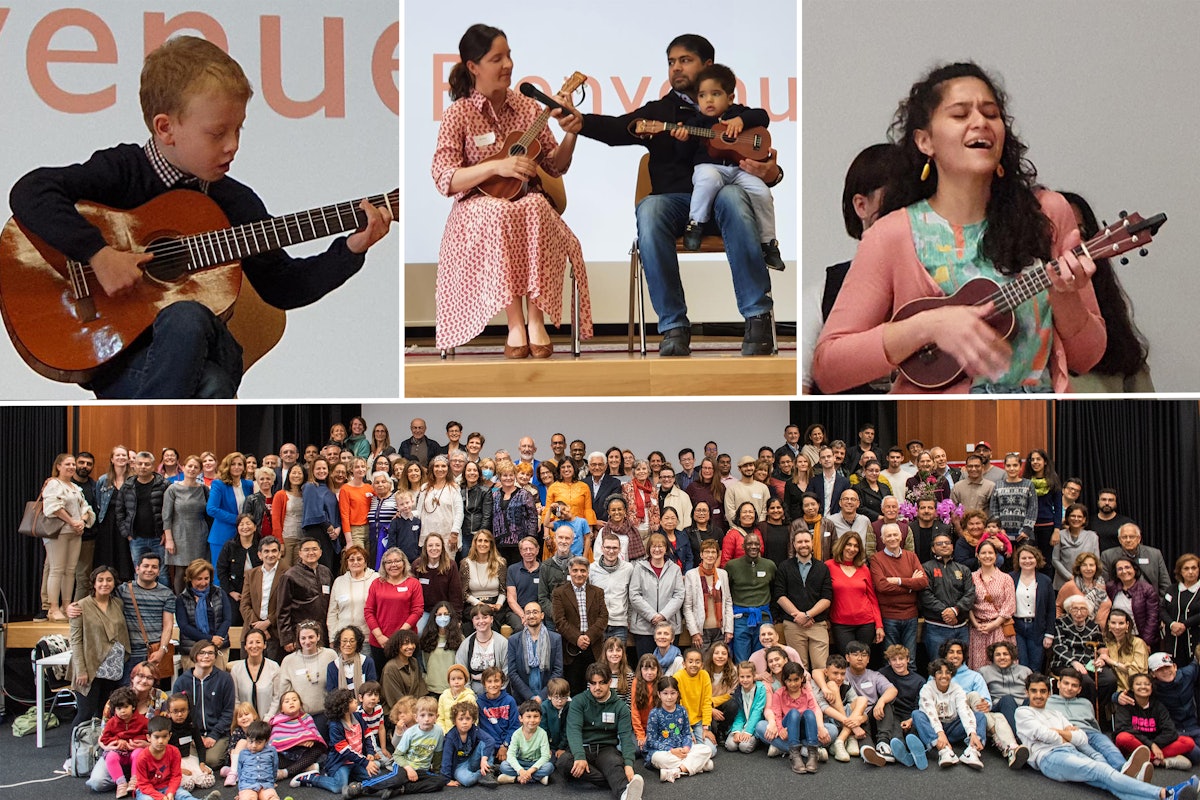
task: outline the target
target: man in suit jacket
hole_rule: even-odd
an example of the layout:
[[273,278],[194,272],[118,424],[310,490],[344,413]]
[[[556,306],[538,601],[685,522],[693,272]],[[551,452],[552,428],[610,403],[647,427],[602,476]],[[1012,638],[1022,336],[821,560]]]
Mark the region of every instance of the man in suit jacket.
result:
[[265,536],[260,539],[258,551],[263,565],[251,569],[244,577],[242,594],[239,602],[243,623],[243,635],[251,629],[257,629],[263,632],[267,640],[266,656],[277,662],[286,655],[280,642],[277,628],[278,598],[276,590],[281,583],[282,573],[278,568],[282,552],[279,541],[272,536]]
[[568,564],[568,580],[555,589],[552,596],[553,615],[556,631],[562,636],[563,648],[564,676],[570,683],[573,695],[585,690],[584,671],[591,662],[604,662],[602,646],[608,615],[603,591],[588,582],[589,566],[587,558],[573,557]]
[[[507,658],[508,690],[519,705],[526,700],[533,699],[540,703],[548,697],[547,686],[550,680],[563,677],[563,657],[562,636],[543,626],[544,611],[535,599],[524,606],[524,628],[510,637]],[[531,650],[535,660],[531,662]]]
[[595,451],[588,455],[587,464],[588,476],[585,480],[591,492],[593,511],[597,520],[606,522],[608,518],[608,498],[614,494],[621,495],[621,484],[617,478],[608,474],[606,456],[602,453]]
[[[821,505],[821,516],[829,516],[839,508],[838,504],[843,492],[851,487],[847,478],[837,472],[832,448],[823,445],[819,453],[819,470],[809,482],[808,491],[816,495]],[[831,486],[831,491],[827,491],[827,486]]]
[[1140,528],[1136,523],[1129,522],[1121,526],[1118,535],[1119,546],[1104,550],[1100,555],[1106,576],[1113,576],[1113,566],[1117,558],[1124,556],[1132,559],[1141,571],[1141,578],[1157,590],[1160,597],[1168,592],[1172,585],[1172,575],[1165,562],[1162,552],[1158,549],[1142,544],[1142,536]]
[[426,428],[426,421],[420,418],[414,418],[410,424],[411,437],[400,442],[398,449],[399,454],[408,461],[416,460],[423,467],[427,467],[431,458],[444,452],[442,446],[437,442],[425,436]]

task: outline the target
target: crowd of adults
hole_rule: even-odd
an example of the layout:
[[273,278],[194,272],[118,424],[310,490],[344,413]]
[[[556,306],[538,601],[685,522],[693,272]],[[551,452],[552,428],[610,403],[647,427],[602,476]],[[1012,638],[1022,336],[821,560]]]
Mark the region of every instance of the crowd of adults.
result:
[[[712,442],[669,458],[655,450],[644,459],[615,445],[603,453],[557,432],[543,461],[531,436],[486,456],[484,435],[449,422],[445,446],[427,436],[425,421],[413,419],[410,437],[393,447],[387,427],[355,417],[321,445],[285,443],[272,454],[188,455],[113,447],[105,473],[93,480],[93,454],[59,455],[43,491],[45,513],[62,521],[62,533],[47,541],[43,607],[52,619],[69,618],[79,722],[100,714],[111,691],[127,682],[140,692],[139,711],[152,716],[165,700],[153,682],[171,676],[171,632],[183,662],[174,690],[206,700],[192,709],[212,766],[222,763],[236,703],[249,702],[265,720],[289,691],[316,714],[331,690],[378,680],[386,709],[401,697],[445,693],[449,667],[462,665],[475,692],[483,692],[484,671],[496,667],[514,701],[544,700],[550,680],[565,677],[573,695],[586,691],[590,667],[602,664],[638,720],[639,705],[631,690],[647,655],[671,675],[683,666],[679,645],[701,650],[714,689],[701,734],[722,742],[736,732],[738,664],[749,663],[768,690],[786,690],[786,664],[799,663],[833,726],[832,754],[859,750],[871,763],[896,761],[902,723],[921,714],[920,685],[943,665],[967,690],[987,730],[962,726],[992,740],[1011,765],[1029,757],[1017,708],[1026,706],[1025,678],[1046,673],[1075,682],[1106,723],[1116,719],[1117,746],[1126,752],[1146,743],[1158,765],[1181,767],[1199,762],[1195,700],[1200,621],[1200,556],[1183,554],[1170,567],[1133,520],[1118,512],[1116,489],[1099,488],[1094,515],[1082,502],[1082,481],[1060,478],[1045,450],[1007,454],[998,468],[988,442],[977,442],[961,470],[950,465],[945,449],[914,440],[901,447],[877,448],[874,425],[862,425],[853,444],[829,438],[822,425],[786,426],[783,444],[733,459]],[[1174,737],[1149,741],[1142,708],[1163,700]],[[789,741],[782,718],[764,742]],[[860,719],[857,697],[875,711]]]

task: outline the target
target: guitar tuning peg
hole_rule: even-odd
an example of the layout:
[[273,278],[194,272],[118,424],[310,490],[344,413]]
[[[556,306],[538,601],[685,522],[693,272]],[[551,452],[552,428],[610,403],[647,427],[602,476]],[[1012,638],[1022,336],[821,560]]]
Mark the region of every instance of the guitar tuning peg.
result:
[[1103,228],[1107,228],[1108,224],[1106,220],[1102,220],[1101,223],[1101,227]]
[[1144,257],[1148,255],[1148,250],[1145,248],[1141,248],[1138,252],[1139,256]]
[[1128,257],[1122,257],[1119,262],[1123,265],[1128,265],[1129,261]]
[[1125,210],[1121,210],[1119,213],[1119,217],[1123,219],[1124,218],[1128,216],[1128,212]]

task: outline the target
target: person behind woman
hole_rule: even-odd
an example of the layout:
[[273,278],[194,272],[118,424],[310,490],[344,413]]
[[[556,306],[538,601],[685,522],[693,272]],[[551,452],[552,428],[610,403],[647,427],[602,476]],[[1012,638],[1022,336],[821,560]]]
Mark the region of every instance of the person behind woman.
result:
[[765,550],[765,541],[762,533],[757,526],[759,522],[754,504],[750,502],[743,502],[736,510],[735,518],[722,541],[721,566],[723,567],[731,560],[742,557],[745,553],[744,544],[746,538],[752,535],[758,538],[761,547]]
[[93,558],[95,565],[106,564],[112,566],[119,581],[128,580],[134,573],[131,555],[127,540],[118,533],[116,523],[116,507],[110,504],[129,476],[129,459],[128,450],[119,444],[110,450],[110,462],[106,472],[97,479],[95,488],[97,521],[94,527],[95,543]]
[[419,641],[419,646],[424,658],[426,680],[429,692],[435,695],[439,695],[450,687],[447,681],[447,671],[455,662],[455,656],[463,638],[460,616],[455,607],[449,601],[440,601],[433,608],[429,621]]
[[[583,340],[591,337],[591,318],[585,266],[579,242],[538,187],[537,167],[556,179],[569,168],[582,117],[554,112],[565,135],[561,146],[546,126],[536,135],[540,149],[536,161],[524,155],[486,161],[501,143],[491,132],[527,130],[542,108],[509,88],[513,63],[505,33],[497,28],[475,23],[459,41],[459,58],[449,77],[452,105],[444,111],[431,171],[439,192],[455,199],[440,247],[437,293],[437,344],[442,350],[464,344],[482,333],[487,321],[503,309],[509,326],[504,355],[508,358],[550,357],[554,350],[544,324],[546,314],[558,325],[561,316],[563,275],[569,261],[579,292],[580,319],[576,320]],[[494,176],[529,182],[534,190],[514,201],[472,191]]]
[[[866,233],[840,295],[824,326],[812,363],[813,379],[827,392],[839,392],[886,375],[930,343],[957,361],[964,375],[940,392],[1069,392],[1069,372],[1088,372],[1104,353],[1106,334],[1090,279],[1096,267],[1087,256],[1078,258],[1071,252],[1081,241],[1073,213],[1062,195],[1036,189],[1036,172],[1024,155],[1027,147],[1014,135],[1004,96],[990,76],[972,62],[939,66],[914,85],[898,110],[891,129],[905,161],[885,186],[879,220]],[[984,277],[1006,286],[1029,266],[1045,270],[1051,285],[1047,298],[1029,300],[1014,309],[1016,331],[1011,345],[985,321],[991,305],[945,305],[923,310],[900,321],[888,321],[899,308],[917,298],[953,293],[971,278]],[[892,392],[906,393],[923,390],[902,374],[893,385]]]
[[631,478],[626,472],[624,466],[624,461],[621,448],[613,446],[606,451],[605,456],[608,467],[608,474],[618,479],[621,484],[626,483]]
[[491,622],[497,632],[505,623],[514,629],[520,628],[520,621],[507,605],[507,564],[499,554],[489,531],[481,531],[474,537],[471,550],[460,564],[464,612],[472,618],[474,609],[484,605],[492,611]]
[[1200,557],[1193,553],[1185,553],[1177,559],[1174,569],[1174,575],[1178,583],[1164,596],[1161,610],[1164,629],[1162,649],[1172,655],[1177,666],[1182,667],[1192,662],[1195,647],[1200,644]]
[[80,487],[73,481],[76,469],[74,456],[63,452],[54,459],[51,476],[43,484],[41,496],[43,502],[42,513],[51,524],[57,523],[60,530],[57,536],[43,539],[50,568],[47,583],[47,594],[50,602],[49,619],[56,621],[67,620],[64,610],[74,599],[76,563],[79,559],[83,531],[96,520],[95,513],[87,502]]
[[679,516],[677,510],[667,505],[660,511],[660,527],[658,531],[666,540],[668,551],[668,558],[672,561],[685,573],[692,569],[696,561],[696,557],[691,545],[689,537],[677,530],[679,522]]
[[793,520],[803,518],[802,498],[807,493],[811,476],[811,463],[806,455],[801,453],[796,456],[793,466],[790,479],[785,485],[783,493],[785,516],[788,520]]
[[1015,590],[1012,578],[999,570],[996,565],[998,546],[990,539],[984,539],[975,551],[980,567],[972,574],[976,595],[976,603],[969,613],[970,625],[968,664],[971,669],[977,669],[987,662],[987,646],[995,642],[1005,640],[1015,644],[1014,635],[1004,633],[1005,624],[1012,621],[1015,610]]
[[419,636],[424,633],[430,616],[438,605],[444,602],[449,604],[453,610],[456,621],[462,618],[463,592],[459,569],[452,556],[446,553],[442,536],[436,533],[430,533],[426,538],[421,554],[413,565],[413,573],[421,585],[424,604],[424,610],[417,624],[417,632]]
[[167,555],[166,564],[172,567],[174,591],[179,594],[186,587],[185,568],[194,560],[207,558],[211,552],[207,542],[209,531],[207,506],[210,489],[197,479],[201,470],[200,457],[189,454],[182,464],[182,479],[167,486],[163,500],[164,545]]
[[376,659],[363,653],[365,637],[356,626],[349,625],[335,632],[332,639],[336,655],[326,669],[325,680],[325,689],[327,693],[339,688],[348,688],[356,691],[366,682],[379,680]]
[[696,479],[691,482],[685,490],[693,504],[693,514],[697,503],[704,502],[708,504],[710,511],[710,524],[719,536],[723,536],[728,527],[724,512],[725,485],[720,479],[714,459],[704,458],[696,469]]
[[808,425],[802,438],[803,444],[801,448],[801,453],[808,462],[810,472],[819,462],[819,452],[827,444],[827,438],[824,426],[818,422]]
[[1112,669],[1116,679],[1117,690],[1121,692],[1130,692],[1132,676],[1148,672],[1149,650],[1144,641],[1133,634],[1133,620],[1127,612],[1121,609],[1114,609],[1108,618],[1105,634],[1106,655],[1097,659],[1098,665],[1108,666]]
[[402,629],[414,630],[424,610],[423,590],[419,581],[410,574],[410,567],[407,557],[400,548],[394,547],[385,551],[382,560],[383,573],[374,581],[369,584],[364,610],[364,616],[373,646],[384,647],[395,631]]
[[1114,611],[1121,608],[1130,615],[1135,624],[1134,633],[1145,641],[1151,651],[1156,651],[1160,636],[1159,623],[1159,598],[1156,590],[1142,578],[1140,567],[1128,556],[1119,556],[1113,563],[1114,577],[1107,582],[1106,589]]
[[247,498],[243,506],[243,513],[249,514],[254,521],[260,536],[273,536],[282,542],[279,532],[274,529],[271,512],[276,476],[275,470],[269,467],[260,467],[254,471],[255,492]]
[[121,684],[125,663],[130,651],[130,643],[121,600],[114,595],[116,576],[111,567],[99,566],[90,573],[90,593],[78,603],[82,615],[70,620],[71,684],[76,696],[76,711],[70,730],[78,724],[99,716],[109,695]]
[[[413,461],[405,463],[401,470],[401,474],[397,481],[396,491],[412,491],[414,498],[426,481],[426,472],[420,463]],[[397,462],[399,465],[403,459]]]
[[727,571],[717,567],[719,548],[715,539],[705,539],[699,546],[700,565],[684,574],[685,596],[683,613],[686,630],[694,647],[708,647],[716,642],[727,643],[733,639],[733,607]]
[[[570,509],[573,516],[585,520],[590,528],[595,528],[597,521],[592,506],[591,491],[586,481],[579,480],[574,463],[568,458],[564,458],[558,466],[552,483],[546,488],[546,498],[544,503],[546,510],[543,516],[543,522],[550,521],[549,508],[553,502],[564,502]],[[590,536],[589,540],[587,549],[590,553]]]
[[841,536],[832,546],[830,559],[826,561],[832,579],[833,595],[830,613],[832,645],[835,652],[844,654],[846,646],[852,641],[859,641],[869,645],[882,642],[884,635],[883,623],[862,539],[856,532],[850,531]]
[[262,562],[259,552],[260,538],[257,534],[257,527],[251,515],[244,513],[238,516],[236,524],[237,535],[223,546],[216,568],[217,583],[229,598],[231,607],[231,625],[240,627],[243,623],[240,606],[245,577],[252,568],[260,566]]
[[597,535],[602,541],[604,534],[611,534],[617,537],[620,542],[620,558],[625,561],[633,561],[646,558],[645,540],[628,516],[628,506],[624,496],[615,494],[608,498],[607,505],[608,518]]
[[303,528],[303,488],[307,483],[305,468],[298,463],[289,468],[284,478],[283,490],[275,493],[272,499],[272,528],[279,532],[283,545],[283,553],[280,564],[284,572],[296,562],[297,551],[305,536]]
[[365,548],[368,538],[368,515],[370,511],[373,486],[364,482],[367,471],[367,460],[356,456],[351,462],[349,480],[342,486],[338,496],[339,511],[341,518],[341,525],[346,545],[355,544]]
[[190,651],[198,641],[209,641],[214,649],[214,660],[211,666],[218,670],[225,670],[229,651],[229,629],[232,623],[232,606],[227,593],[213,582],[214,572],[213,566],[202,558],[190,563],[185,572],[186,587],[175,599],[175,617],[179,632],[179,648],[182,654],[181,669],[188,670],[192,665]]
[[205,486],[210,488],[213,481],[218,479],[218,460],[215,454],[210,451],[203,451],[201,454],[202,469],[201,474],[201,479]]
[[210,552],[209,563],[219,563],[221,549],[225,543],[236,536],[236,521],[246,500],[254,492],[254,482],[245,478],[245,456],[239,452],[233,452],[226,455],[221,461],[217,471],[217,480],[210,483],[207,512],[212,521],[208,537]]
[[364,418],[360,416],[351,417],[349,435],[342,445],[344,450],[350,450],[356,458],[366,459],[371,454],[371,444],[366,437],[367,424]]
[[[1134,321],[1132,305],[1109,259],[1095,258],[1096,270],[1092,278],[1092,284],[1107,333],[1104,354],[1087,374],[1071,374],[1071,391],[1078,393],[1103,392],[1153,392],[1154,388],[1148,365],[1148,343]],[[1077,221],[1082,239],[1087,242],[1099,232],[1099,226],[1093,210],[1084,198],[1075,193],[1063,191],[1062,195],[1069,203]]]
[[1037,512],[1034,530],[1035,544],[1041,552],[1046,563],[1050,563],[1053,553],[1055,533],[1063,516],[1061,483],[1052,461],[1046,451],[1041,449],[1033,449],[1028,454],[1025,460],[1023,476],[1032,483],[1037,499]]
[[463,500],[458,488],[449,477],[449,459],[444,455],[436,455],[430,460],[428,478],[417,493],[415,501],[414,515],[420,519],[422,524],[422,540],[418,543],[423,545],[423,537],[430,532],[436,532],[448,535],[455,550],[461,539],[464,515]]
[[179,459],[178,451],[174,448],[168,447],[163,447],[160,452],[160,462],[157,467],[156,471],[164,477],[169,482],[176,482],[183,479],[183,475]]
[[1094,620],[1103,629],[1106,624],[1107,617],[1112,607],[1112,603],[1107,594],[1103,573],[1102,563],[1096,554],[1085,552],[1076,557],[1072,570],[1073,578],[1059,590],[1056,602],[1056,616],[1061,617],[1065,612],[1065,599],[1078,595],[1086,596],[1092,604]]
[[332,572],[338,567],[334,542],[341,536],[341,518],[337,499],[330,484],[330,465],[325,458],[319,457],[313,461],[308,480],[302,487],[303,505],[302,529],[304,538],[314,539],[320,543],[322,551],[319,562]]
[[372,474],[372,489],[367,519],[368,529],[366,551],[369,565],[376,563],[378,554],[377,548],[379,541],[387,536],[392,521],[397,513],[397,506],[394,485],[387,471],[377,471]]
[[455,663],[468,669],[471,690],[477,695],[485,693],[482,678],[483,670],[489,667],[499,667],[505,674],[504,686],[507,686],[507,640],[496,632],[492,620],[492,609],[490,605],[482,604],[473,607],[470,613],[473,632],[463,640],[455,654]]
[[[701,501],[693,506],[691,524],[685,531],[691,544],[693,554],[700,554],[702,542],[710,539],[719,542],[721,535],[712,526],[711,508],[706,501]],[[718,545],[718,559],[719,557],[719,544]]]
[[882,516],[882,502],[885,496],[892,495],[892,488],[886,477],[881,477],[881,467],[877,459],[870,459],[864,464],[861,479],[856,475],[850,477],[851,485],[859,495],[860,503],[858,511],[864,515],[873,522]]
[[772,496],[767,502],[765,516],[758,526],[764,542],[763,556],[778,564],[790,556],[790,543],[789,526],[785,518],[784,506],[781,500]]
[[1114,709],[1113,726],[1115,743],[1124,755],[1128,756],[1136,749],[1144,745],[1151,749],[1153,764],[1166,768],[1189,770],[1193,764],[1188,757],[1197,745],[1191,737],[1180,735],[1166,705],[1154,697],[1154,688],[1151,676],[1142,671],[1130,677],[1132,704],[1118,703]]
[[1055,571],[1053,584],[1056,591],[1073,579],[1073,567],[1079,555],[1083,553],[1091,553],[1100,556],[1098,536],[1094,531],[1083,529],[1088,520],[1087,507],[1079,503],[1072,503],[1065,509],[1065,526],[1058,531],[1059,537],[1058,541],[1053,547],[1051,561]]
[[462,484],[460,488],[464,510],[461,541],[461,549],[469,552],[473,535],[480,530],[493,530],[494,499],[490,488],[481,482],[481,469],[478,463],[468,461],[464,466]]
[[1025,704],[1027,695],[1025,680],[1032,672],[1041,672],[1015,660],[1017,653],[1009,642],[1001,641],[990,644],[987,651],[989,663],[981,666],[978,672],[986,683],[991,700],[991,712],[1002,714],[1008,722],[1011,729],[1015,730],[1015,713],[1017,707]]
[[371,654],[370,636],[371,632],[365,617],[365,608],[370,586],[380,575],[368,566],[366,550],[358,544],[352,544],[343,551],[341,557],[341,573],[335,578],[330,593],[325,629],[332,631],[341,630],[350,625],[359,630],[363,639],[362,650],[367,656]]
[[989,503],[988,516],[999,518],[1003,529],[1014,547],[1023,543],[1033,535],[1038,513],[1038,499],[1035,488],[1030,480],[1021,476],[1022,469],[1020,453],[1008,453],[1004,460],[1005,480],[996,483]]
[[667,541],[661,534],[652,534],[648,540],[649,558],[635,562],[630,580],[629,595],[630,611],[629,630],[634,636],[639,657],[655,649],[654,633],[657,626],[666,623],[676,633],[682,630],[681,612],[685,596],[683,576],[675,562],[666,559]]
[[626,651],[625,641],[616,637],[609,637],[602,642],[603,663],[608,667],[611,675],[610,682],[610,687],[614,694],[618,695],[627,703],[631,703],[633,686],[635,675],[628,662]]
[[521,490],[517,483],[518,466],[508,460],[497,465],[496,469],[499,486],[491,495],[492,509],[491,516],[495,541],[499,543],[505,553],[518,554],[512,562],[519,560],[518,544],[523,537],[532,536],[540,541],[536,495]]
[[390,438],[390,432],[388,428],[384,423],[380,422],[375,424],[372,430],[370,450],[368,457],[373,464],[378,457],[383,457],[390,456],[396,453],[396,449],[392,446]]
[[245,657],[229,663],[228,669],[234,683],[236,700],[240,703],[247,702],[255,707],[260,717],[266,719],[271,707],[273,684],[279,671],[279,664],[264,656],[266,645],[266,634],[259,629],[246,628],[241,638],[241,650]]
[[1052,646],[1055,623],[1055,595],[1050,578],[1038,570],[1044,565],[1041,552],[1031,545],[1019,546],[1013,556],[1018,570],[1012,574],[1015,589],[1014,600],[1013,623],[1019,662],[1036,672],[1041,672],[1045,651]]
[[644,540],[654,531],[659,528],[659,517],[660,513],[657,490],[650,480],[650,464],[644,460],[634,462],[631,481],[622,485],[622,492],[625,499],[629,517]]
[[774,465],[770,476],[767,482],[773,497],[783,500],[786,485],[791,479],[795,459],[792,454],[785,452],[779,456]]
[[429,692],[418,657],[418,638],[415,630],[401,629],[394,633],[383,650],[384,664],[381,671],[380,681],[385,708],[391,708],[403,695],[418,698],[426,696]]
[[920,499],[933,499],[939,503],[949,498],[951,487],[946,474],[939,476],[934,476],[935,463],[931,453],[926,450],[918,454],[916,461],[917,472],[906,480],[905,487],[905,499],[914,504],[918,503]]

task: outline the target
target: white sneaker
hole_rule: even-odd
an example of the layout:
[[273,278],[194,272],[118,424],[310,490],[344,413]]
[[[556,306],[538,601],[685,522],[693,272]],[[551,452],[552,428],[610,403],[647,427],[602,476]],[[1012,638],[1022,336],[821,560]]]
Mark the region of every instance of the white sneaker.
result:
[[1186,756],[1175,756],[1167,758],[1163,761],[1162,766],[1168,769],[1187,770],[1191,769],[1191,762]]
[[768,758],[774,758],[782,756],[785,752],[774,745],[770,745],[767,754]]
[[848,763],[851,759],[848,750],[845,744],[842,740],[835,740],[832,746],[832,755],[835,760],[844,763]]
[[983,770],[983,764],[979,754],[973,746],[967,746],[958,760],[963,764],[977,770]]
[[300,788],[302,785],[302,778],[307,775],[319,773],[319,766],[314,765],[292,778],[289,782],[289,785],[293,788]]
[[861,756],[863,761],[874,766],[881,767],[887,763],[885,759],[879,754],[874,746],[870,745],[864,745],[861,749]]
[[829,758],[829,749],[823,746],[817,748],[818,760],[821,763],[827,763]]
[[543,785],[549,785],[550,781],[550,776],[546,775],[548,776],[545,776],[540,779],[540,783]]
[[714,767],[714,761],[710,758],[705,764],[701,772],[709,772],[713,771]]
[[876,752],[888,763],[896,763],[896,759],[892,751],[890,744],[886,742],[879,742],[875,747]]
[[950,767],[959,763],[959,760],[950,747],[946,747],[939,750],[939,754],[938,763],[940,767],[945,768]]
[[846,740],[845,744],[846,750],[849,756],[854,757],[858,757],[860,754],[860,746],[857,738],[852,735]]
[[621,796],[621,800],[641,800],[644,787],[644,781],[641,775],[636,774],[629,782],[625,791]]
[[676,779],[680,777],[681,774],[681,770],[677,768],[665,769],[660,769],[660,781],[674,783]]

